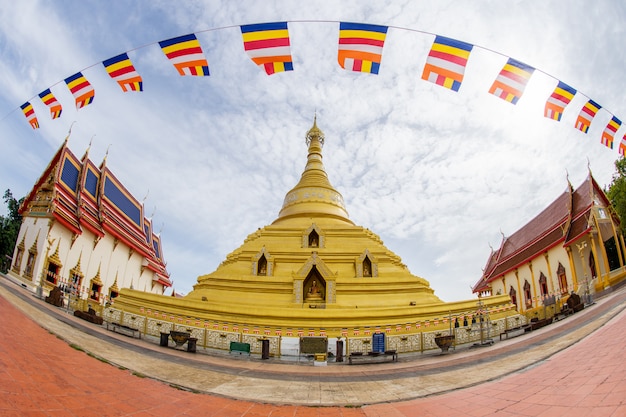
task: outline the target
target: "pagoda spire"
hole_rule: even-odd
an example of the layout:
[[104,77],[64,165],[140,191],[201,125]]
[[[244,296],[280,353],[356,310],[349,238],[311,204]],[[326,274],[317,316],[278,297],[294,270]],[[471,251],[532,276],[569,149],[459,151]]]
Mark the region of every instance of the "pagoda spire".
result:
[[307,163],[298,184],[288,192],[284,200],[283,206],[276,221],[289,217],[314,217],[319,216],[337,218],[352,224],[348,218],[348,214],[345,208],[342,195],[332,186],[329,180],[322,161],[322,149],[325,139],[325,135],[317,125],[317,119],[315,114],[313,125],[306,134],[305,141],[308,147]]
[[313,139],[317,139],[320,143],[321,147],[323,147],[325,137],[323,132],[317,127],[316,120],[317,117],[315,113],[314,118],[314,120],[313,125],[306,135],[306,142],[309,147],[311,145],[310,144]]

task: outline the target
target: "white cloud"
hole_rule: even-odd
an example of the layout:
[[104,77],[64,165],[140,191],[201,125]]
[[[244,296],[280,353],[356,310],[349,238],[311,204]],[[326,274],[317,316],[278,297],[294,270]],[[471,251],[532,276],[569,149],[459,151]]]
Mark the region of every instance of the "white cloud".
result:
[[[304,137],[317,111],[319,127],[325,132],[324,162],[332,184],[343,194],[352,220],[378,233],[391,250],[399,254],[414,274],[425,277],[443,300],[471,298],[469,287],[479,278],[491,246],[498,247],[502,233],[509,235],[532,218],[566,188],[566,171],[575,187],[586,177],[588,160],[599,184],[609,184],[617,151],[604,148],[598,141],[610,114],[602,110],[586,136],[572,127],[584,97],[577,95],[559,124],[543,118],[543,104],[559,78],[623,118],[625,81],[622,73],[625,6],[607,0],[594,2],[572,1],[565,9],[560,1],[468,2],[452,0],[429,5],[408,1],[362,2],[313,1],[298,3],[277,0],[272,2],[187,2],[121,1],[105,5],[90,1],[51,5],[46,2],[10,3],[0,9],[0,104],[1,120],[0,187],[20,196],[27,193],[74,122],[70,146],[80,156],[94,135],[90,156],[98,164],[110,145],[107,164],[138,199],[148,194],[145,214],[154,213],[155,229],[162,228],[164,253],[178,292],[190,290],[198,275],[209,273],[254,230],[272,222],[279,213],[285,193],[296,184],[307,160]],[[390,25],[379,76],[342,71],[335,58],[339,20]],[[289,20],[295,71],[267,76],[243,53],[239,24]],[[434,33],[476,44],[458,94],[421,80],[421,73]],[[210,78],[179,77],[155,42],[196,31],[210,63]],[[538,68],[517,106],[486,93],[508,56]],[[130,56],[144,80],[144,93],[124,93],[104,72],[99,61],[131,49]],[[64,106],[62,119],[51,121],[43,104],[33,100],[42,127],[33,133],[17,106],[57,82],[52,89]],[[82,69],[97,91],[95,103],[77,112],[62,79]]]

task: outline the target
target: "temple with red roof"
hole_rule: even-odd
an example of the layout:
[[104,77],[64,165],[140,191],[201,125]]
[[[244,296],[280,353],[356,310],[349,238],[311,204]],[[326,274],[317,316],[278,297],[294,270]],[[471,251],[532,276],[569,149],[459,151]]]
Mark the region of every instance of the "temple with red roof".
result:
[[624,238],[619,231],[620,221],[610,202],[591,174],[575,190],[568,181],[567,189],[545,209],[523,227],[508,237],[503,236],[500,248],[491,252],[482,276],[472,289],[480,295],[509,294],[518,311],[530,313],[541,311],[548,305],[558,309],[573,292],[588,302],[592,299],[593,293],[609,291],[626,278]]
[[152,230],[152,220],[145,217],[143,204],[133,197],[106,165],[106,156],[98,168],[89,158],[87,149],[82,158],[75,157],[65,139],[18,210],[23,217],[9,273],[10,279],[44,297],[55,287],[61,288],[75,309],[86,310],[87,306],[98,308],[117,297],[121,288],[132,288],[152,293],[161,294],[172,285],[163,255],[160,236]]

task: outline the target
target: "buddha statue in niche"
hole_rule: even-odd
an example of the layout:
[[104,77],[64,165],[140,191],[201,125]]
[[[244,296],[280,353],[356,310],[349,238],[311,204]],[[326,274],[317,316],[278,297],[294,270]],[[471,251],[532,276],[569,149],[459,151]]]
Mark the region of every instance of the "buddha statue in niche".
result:
[[306,291],[304,299],[305,299],[305,302],[319,302],[324,300],[324,289],[319,280],[317,279],[313,279],[310,285]]

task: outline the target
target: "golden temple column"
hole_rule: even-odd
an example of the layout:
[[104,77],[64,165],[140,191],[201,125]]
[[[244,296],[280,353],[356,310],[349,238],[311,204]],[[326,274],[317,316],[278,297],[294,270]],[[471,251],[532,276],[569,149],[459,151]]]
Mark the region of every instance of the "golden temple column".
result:
[[[533,268],[532,261],[528,261],[528,266],[531,274],[531,278],[532,296],[533,300],[537,300],[540,298],[537,294],[535,280]],[[533,306],[538,308],[538,305]]]
[[[555,288],[553,280],[553,275],[552,270],[550,265],[549,256],[547,252],[545,252],[544,255],[548,271],[549,280],[550,284],[550,290],[552,294],[556,294]],[[559,287],[559,294],[560,292],[560,285]]]
[[516,268],[515,273],[517,284],[517,298],[518,308],[520,308],[520,313],[526,312],[525,311],[525,303],[521,303],[521,307],[520,304],[520,298],[522,294],[519,277],[519,273],[517,269]]
[[574,262],[571,248],[572,247],[568,246],[565,248],[568,256],[568,258],[572,275],[572,280],[573,290],[577,290],[578,284],[578,279],[574,264]]
[[622,252],[623,254],[620,242],[621,243],[619,238],[615,227],[615,223],[613,221],[612,216],[610,216],[611,220],[611,224],[616,247],[617,248],[620,267],[623,267],[624,265],[622,254]]
[[602,272],[599,266],[599,262],[601,261],[604,265],[607,277],[608,277],[608,264],[605,252],[602,251],[604,255],[601,260],[599,260],[598,256],[598,252],[595,241],[592,236],[591,241],[591,250],[593,254],[595,260],[595,264],[598,280],[595,286],[596,291],[604,289],[604,280]]
[[[590,297],[589,285],[589,281],[586,270],[585,265],[584,249],[587,247],[587,242],[583,241],[581,244],[576,244],[581,260],[582,267],[584,272],[584,295],[583,299],[585,303],[589,303]],[[592,243],[593,245],[593,240]]]

